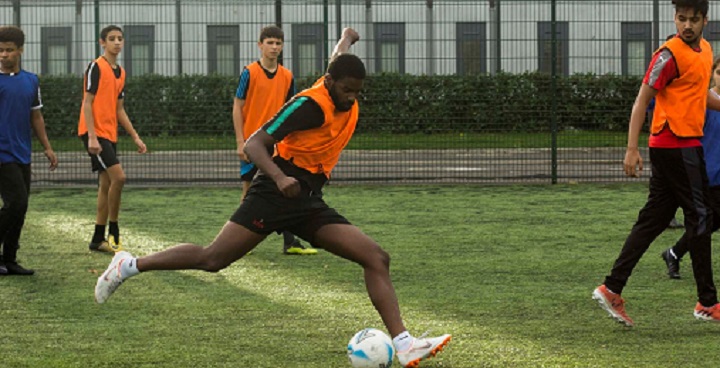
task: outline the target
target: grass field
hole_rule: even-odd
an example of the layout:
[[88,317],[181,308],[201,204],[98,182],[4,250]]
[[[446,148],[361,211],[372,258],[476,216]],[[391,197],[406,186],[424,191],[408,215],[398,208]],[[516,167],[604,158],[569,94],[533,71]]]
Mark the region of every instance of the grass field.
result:
[[[432,335],[451,332],[455,337],[444,352],[421,367],[704,367],[716,360],[719,326],[693,320],[694,288],[688,262],[682,264],[683,280],[668,280],[659,253],[682,234],[674,229],[663,234],[640,262],[624,294],[636,327],[630,330],[615,323],[589,298],[593,288],[603,280],[648,193],[643,184],[614,185],[381,187],[377,186],[331,186],[326,189],[326,200],[385,247],[393,257],[391,270],[407,326],[416,336],[429,329]],[[271,236],[250,255],[216,275],[194,271],[146,273],[127,281],[105,305],[95,305],[92,292],[96,279],[111,257],[86,251],[94,220],[94,192],[86,189],[53,189],[33,192],[20,253],[20,262],[37,270],[35,277],[0,277],[0,353],[3,367],[349,367],[345,354],[346,342],[359,328],[383,326],[367,298],[359,267],[322,251],[315,257],[282,256],[280,236]],[[235,208],[240,189],[127,189],[120,221],[126,247],[140,256],[182,241],[209,243]]]

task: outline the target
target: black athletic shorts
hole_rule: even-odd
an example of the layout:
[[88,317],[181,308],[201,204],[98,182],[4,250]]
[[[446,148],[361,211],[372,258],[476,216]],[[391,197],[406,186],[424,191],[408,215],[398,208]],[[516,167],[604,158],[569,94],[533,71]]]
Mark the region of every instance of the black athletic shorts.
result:
[[296,198],[287,198],[283,196],[272,179],[264,175],[257,175],[253,181],[242,204],[231,217],[230,221],[245,227],[253,232],[267,235],[273,232],[289,231],[312,245],[317,246],[314,242],[314,237],[316,233],[322,226],[330,224],[350,224],[350,222],[335,210],[327,205],[322,198],[322,194],[313,192],[305,182],[300,180],[302,187],[301,193]]
[[[98,140],[102,150],[99,155],[93,155],[88,152],[88,154],[91,158],[92,172],[100,172],[104,171],[108,168],[120,163],[117,157],[117,151],[116,144],[104,138],[98,137]],[[80,137],[83,142],[84,146],[87,152],[88,146],[88,135],[86,133]]]

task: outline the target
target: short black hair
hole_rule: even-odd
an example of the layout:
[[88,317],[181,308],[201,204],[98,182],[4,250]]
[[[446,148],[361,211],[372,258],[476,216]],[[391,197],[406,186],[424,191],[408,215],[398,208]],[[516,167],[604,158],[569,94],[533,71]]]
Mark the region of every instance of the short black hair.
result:
[[675,5],[675,9],[684,8],[693,8],[695,13],[700,13],[704,18],[708,16],[707,15],[709,8],[709,0],[672,0],[672,4]]
[[19,48],[24,46],[25,40],[25,35],[23,31],[19,27],[13,26],[2,26],[0,29],[0,42],[13,42]]
[[364,65],[360,58],[353,54],[349,53],[342,53],[337,55],[330,61],[327,72],[334,81],[337,81],[347,77],[363,80],[366,76],[366,70]]
[[265,39],[270,38],[275,38],[284,41],[284,34],[283,30],[279,27],[274,25],[269,25],[271,26],[267,26],[262,29],[260,34],[259,41],[260,42],[262,43]]
[[112,31],[118,31],[122,34],[124,35],[123,31],[119,26],[115,25],[109,25],[102,29],[100,33],[100,37],[104,42],[106,39],[108,34]]

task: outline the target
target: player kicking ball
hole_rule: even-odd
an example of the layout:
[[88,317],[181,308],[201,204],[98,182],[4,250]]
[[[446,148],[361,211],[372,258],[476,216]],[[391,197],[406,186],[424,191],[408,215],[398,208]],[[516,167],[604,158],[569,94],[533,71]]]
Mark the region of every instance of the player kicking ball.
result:
[[[345,52],[360,38],[356,31],[346,27],[331,57],[326,74],[311,87],[301,92],[283,106],[278,113],[247,140],[243,151],[261,171],[253,180],[245,199],[211,244],[206,247],[193,244],[182,244],[138,259],[126,252],[117,252],[107,270],[98,278],[95,290],[95,298],[98,303],[104,303],[126,279],[145,271],[197,269],[212,272],[218,272],[244,256],[270,234],[278,230],[287,230],[317,247],[363,266],[365,283],[370,299],[392,337],[398,360],[405,367],[417,367],[421,361],[433,356],[443,349],[452,337],[448,334],[432,338],[414,337],[408,332],[401,317],[399,305],[390,276],[390,256],[372,239],[324,202],[321,190],[354,132],[357,123],[359,109],[357,100],[366,74],[363,62],[357,56]],[[271,158],[272,147],[276,145],[276,155]]]

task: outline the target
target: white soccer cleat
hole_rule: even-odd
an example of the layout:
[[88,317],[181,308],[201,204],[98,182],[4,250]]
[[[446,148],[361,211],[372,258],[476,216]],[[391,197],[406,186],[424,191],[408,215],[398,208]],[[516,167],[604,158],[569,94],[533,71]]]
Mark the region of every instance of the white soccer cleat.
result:
[[115,254],[110,264],[106,270],[98,279],[95,288],[95,299],[98,304],[103,304],[122,283],[123,281],[121,270],[122,263],[130,260],[132,256],[129,252],[121,251]]
[[420,338],[415,338],[409,349],[401,352],[397,351],[397,359],[402,366],[406,368],[413,368],[418,367],[421,361],[435,355],[445,347],[451,339],[451,335],[446,334],[441,336],[433,338],[425,338],[421,336]]

